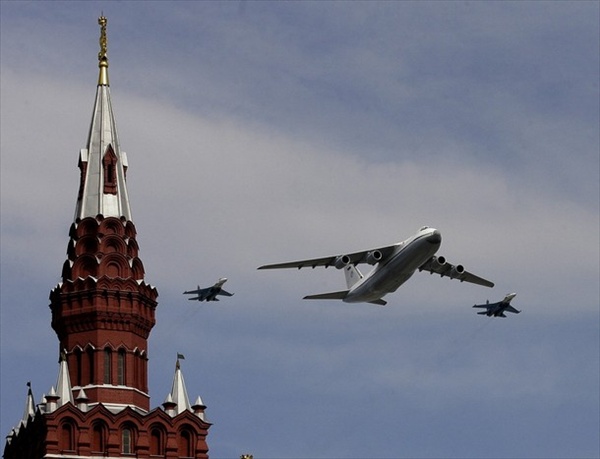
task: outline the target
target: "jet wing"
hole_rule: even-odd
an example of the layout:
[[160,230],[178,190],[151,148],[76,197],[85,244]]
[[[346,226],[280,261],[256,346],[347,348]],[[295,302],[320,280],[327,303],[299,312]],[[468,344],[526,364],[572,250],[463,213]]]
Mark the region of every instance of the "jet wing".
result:
[[509,305],[505,309],[505,311],[507,311],[518,314],[519,313],[522,311],[517,310],[513,307]]
[[394,252],[398,245],[394,245],[347,254],[336,255],[327,257],[310,259],[288,262],[264,265],[257,268],[260,269],[273,269],[296,268],[300,269],[308,267],[313,268],[320,266],[327,268],[335,265],[335,262],[341,257],[347,257],[348,263],[355,265],[368,262],[368,255],[378,251],[381,255],[380,262],[390,257]]
[[230,297],[234,295],[233,294],[221,289],[219,293],[218,294],[218,295],[222,295]]
[[467,271],[460,265],[454,265],[447,263],[443,257],[432,257],[418,269],[421,271],[427,271],[432,274],[435,273],[441,275],[442,277],[446,276],[451,278],[460,280],[462,282],[467,282],[488,287],[493,287],[495,283],[475,275]]
[[210,293],[210,288],[203,288],[205,289],[200,289],[189,291],[184,292],[184,294],[192,294],[199,295],[196,297],[191,297],[187,299],[189,300],[193,300],[204,301],[206,298]]

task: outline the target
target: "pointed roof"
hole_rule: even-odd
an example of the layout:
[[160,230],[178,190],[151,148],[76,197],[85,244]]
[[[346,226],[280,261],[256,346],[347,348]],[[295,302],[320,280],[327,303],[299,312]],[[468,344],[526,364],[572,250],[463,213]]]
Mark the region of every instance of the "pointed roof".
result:
[[24,412],[22,419],[23,424],[26,425],[30,417],[35,417],[35,404],[30,382],[27,382],[28,392]]
[[73,399],[72,390],[69,373],[68,366],[65,353],[61,353],[59,373],[57,383],[56,395],[60,397],[57,403],[58,407],[62,406],[68,402],[74,403]]
[[87,217],[95,217],[100,214],[106,217],[123,217],[127,220],[131,220],[131,214],[126,184],[127,157],[125,152],[121,151],[112,106],[109,87],[108,70],[107,42],[106,31],[107,19],[102,16],[98,21],[101,27],[99,61],[99,77],[93,113],[86,148],[80,151],[79,165],[82,174],[80,191],[77,202],[75,214],[75,220]]
[[191,410],[189,399],[182,372],[181,371],[179,359],[179,354],[176,364],[176,368],[171,391],[167,398],[169,401],[169,396],[172,402],[176,404],[175,411],[175,415],[179,414],[186,410]]

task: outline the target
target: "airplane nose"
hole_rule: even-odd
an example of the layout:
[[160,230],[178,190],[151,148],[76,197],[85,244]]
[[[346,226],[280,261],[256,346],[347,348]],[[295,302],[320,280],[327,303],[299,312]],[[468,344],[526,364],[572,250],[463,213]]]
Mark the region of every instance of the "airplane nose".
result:
[[431,243],[432,244],[440,244],[441,242],[441,234],[438,230],[434,230],[427,238],[427,242]]

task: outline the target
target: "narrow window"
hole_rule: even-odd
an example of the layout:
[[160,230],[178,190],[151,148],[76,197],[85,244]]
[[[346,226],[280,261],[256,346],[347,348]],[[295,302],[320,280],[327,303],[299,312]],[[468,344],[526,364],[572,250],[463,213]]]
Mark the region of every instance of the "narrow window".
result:
[[80,173],[80,181],[78,195],[78,199],[80,200],[83,196],[84,189],[85,185],[86,174],[87,168],[87,162],[81,162],[79,163]]
[[180,436],[180,440],[178,443],[179,450],[178,454],[182,457],[188,458],[190,457],[194,457],[193,445],[192,440],[192,436],[188,430],[182,430]]
[[95,368],[94,351],[92,348],[88,348],[87,353],[88,357],[89,369],[89,384],[95,384]]
[[112,382],[111,380],[112,370],[111,366],[112,354],[111,350],[107,347],[104,351],[104,384],[111,384]]
[[104,194],[117,194],[117,187],[116,168],[117,158],[111,145],[109,145],[103,158],[104,189]]
[[62,426],[60,439],[61,443],[61,450],[68,451],[75,451],[74,442],[74,436],[73,427],[70,422],[65,422]]
[[132,439],[131,430],[125,427],[122,431],[122,453],[127,454],[132,454]]
[[126,356],[125,351],[124,349],[120,349],[118,353],[117,372],[117,381],[118,385],[125,385],[125,360]]
[[149,450],[150,455],[160,455],[164,454],[163,450],[162,437],[161,432],[158,428],[154,428],[151,432],[150,445],[150,452]]
[[76,384],[77,386],[81,386],[83,385],[82,378],[82,353],[80,349],[75,350],[76,364]]
[[105,452],[105,432],[102,424],[98,423],[93,426],[92,433],[92,441],[91,448],[93,452]]

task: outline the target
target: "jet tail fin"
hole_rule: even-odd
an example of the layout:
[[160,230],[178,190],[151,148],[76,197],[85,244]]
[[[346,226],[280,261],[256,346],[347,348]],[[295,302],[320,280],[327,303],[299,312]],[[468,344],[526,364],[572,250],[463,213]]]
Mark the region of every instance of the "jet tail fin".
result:
[[344,272],[348,289],[349,289],[353,286],[364,277],[355,265],[350,264],[344,268]]
[[310,295],[305,296],[303,299],[328,299],[343,300],[347,295],[349,290],[345,290],[343,291],[333,292],[320,294]]

